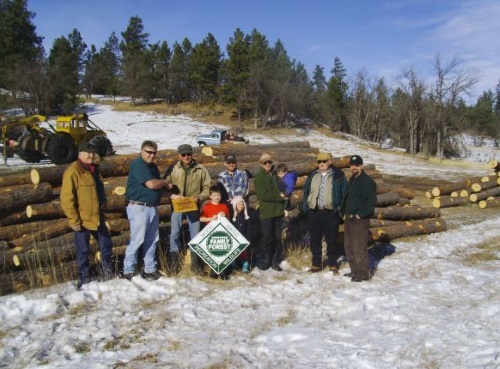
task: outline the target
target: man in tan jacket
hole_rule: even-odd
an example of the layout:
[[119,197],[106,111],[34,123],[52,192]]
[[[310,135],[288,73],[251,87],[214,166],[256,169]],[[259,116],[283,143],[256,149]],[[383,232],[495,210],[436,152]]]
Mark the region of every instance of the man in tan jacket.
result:
[[112,265],[111,261],[112,243],[109,232],[104,223],[103,212],[106,202],[103,184],[96,163],[98,157],[95,148],[86,143],[79,146],[78,160],[69,166],[64,173],[60,197],[62,208],[68,219],[69,225],[74,232],[74,241],[76,248],[76,256],[79,279],[77,285],[78,290],[84,284],[88,283],[96,278],[90,272],[89,254],[90,250],[90,234],[96,239],[99,245],[101,253],[101,277],[105,280],[110,279],[112,275]]
[[[205,200],[209,199],[209,190],[211,186],[211,179],[208,170],[194,160],[192,147],[186,143],[178,147],[179,161],[172,167],[171,172],[166,175],[166,179],[171,181],[173,186],[171,199],[177,199],[187,197],[193,197],[198,205],[198,209]],[[177,212],[173,211],[171,215],[171,226],[169,258],[171,270],[175,272],[179,270],[179,261],[180,239],[182,228],[182,223],[184,216],[187,220],[191,239],[195,237],[200,230],[200,215],[199,210],[184,212]],[[191,267],[194,273],[202,274],[202,263],[196,255],[192,252]]]

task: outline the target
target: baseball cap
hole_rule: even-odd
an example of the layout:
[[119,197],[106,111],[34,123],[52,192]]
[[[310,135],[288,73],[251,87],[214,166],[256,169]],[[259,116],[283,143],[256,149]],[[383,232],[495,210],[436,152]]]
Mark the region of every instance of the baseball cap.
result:
[[225,157],[225,162],[230,163],[228,162],[232,162],[236,163],[237,162],[236,157],[234,154],[227,154]]
[[362,165],[363,163],[363,159],[358,155],[352,155],[350,159],[350,165],[356,165],[354,166]]
[[95,153],[97,151],[95,147],[91,145],[87,142],[82,142],[78,147],[78,151],[81,152],[91,152]]
[[182,155],[191,154],[193,153],[193,149],[191,145],[187,144],[183,144],[178,147],[178,153]]

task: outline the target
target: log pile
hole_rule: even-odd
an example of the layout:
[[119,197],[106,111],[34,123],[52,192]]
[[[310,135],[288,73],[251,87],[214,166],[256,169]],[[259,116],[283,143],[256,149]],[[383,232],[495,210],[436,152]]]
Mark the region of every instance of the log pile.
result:
[[[31,172],[3,176],[0,180],[0,204],[2,211],[0,217],[0,295],[25,289],[76,278],[76,268],[74,262],[73,236],[60,205],[59,194],[63,174],[68,165],[32,169]],[[257,161],[263,152],[269,152],[276,163],[285,162],[290,170],[296,171],[299,176],[295,190],[291,197],[292,210],[289,219],[289,226],[284,233],[285,242],[291,242],[303,236],[306,230],[302,221],[303,217],[298,210],[302,197],[302,188],[309,172],[317,168],[316,156],[320,149],[310,147],[310,142],[292,142],[280,144],[215,146],[195,149],[195,159],[207,168],[214,184],[223,167],[224,156],[230,152],[238,157],[238,168],[247,170],[253,178],[260,168]],[[371,220],[373,242],[386,242],[404,236],[442,231],[446,228],[438,209],[420,207],[410,204],[416,193],[402,186],[390,186],[384,183],[381,173],[376,170],[374,165],[365,164],[365,171],[377,181],[377,209]],[[129,166],[138,154],[105,157],[100,164],[100,170],[104,180],[108,203],[105,213],[106,222],[112,234],[115,269],[119,271],[129,236],[129,224],[126,218],[126,184]],[[171,207],[165,197],[158,208],[162,224],[160,252],[167,248]],[[176,150],[159,150],[157,162],[161,172],[177,160]],[[349,156],[332,159],[334,164],[349,176]],[[250,179],[250,206],[255,214],[258,208],[253,179]],[[96,267],[99,256],[95,242],[91,237],[92,265]]]
[[[498,199],[500,196],[500,172],[497,170],[487,175],[467,179],[454,183],[448,183],[434,188],[426,192],[426,197],[432,200],[433,207],[438,208],[442,208],[458,206],[476,206],[482,209],[494,207],[498,207]],[[493,169],[498,168],[498,162],[492,162],[490,166],[494,165]]]

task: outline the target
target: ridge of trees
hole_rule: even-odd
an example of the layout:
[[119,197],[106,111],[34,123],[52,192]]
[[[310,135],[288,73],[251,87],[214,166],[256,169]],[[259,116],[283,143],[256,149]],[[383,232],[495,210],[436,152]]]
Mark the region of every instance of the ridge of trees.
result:
[[332,131],[341,131],[376,142],[387,140],[413,154],[421,153],[441,157],[457,157],[463,149],[456,139],[458,133],[467,132],[481,138],[493,138],[498,146],[500,139],[500,81],[494,91],[486,91],[469,107],[464,100],[479,80],[479,72],[472,68],[466,68],[457,56],[448,61],[436,54],[433,66],[433,77],[430,82],[423,79],[413,67],[402,71],[395,88],[390,88],[383,77],[373,78],[365,71],[359,71],[351,80],[339,57],[335,57],[328,78],[322,66],[316,65],[311,79],[302,63],[290,57],[280,38],[272,46],[266,36],[254,29],[247,35],[238,27],[223,50],[211,32],[201,42],[194,44],[187,38],[170,46],[164,41],[151,43],[140,16],[131,16],[127,28],[118,36],[114,31],[101,48],[86,44],[77,29],[55,40],[47,56],[32,21],[35,16],[27,7],[27,0],[0,0],[0,87],[10,93],[0,93],[0,107],[21,107],[26,114],[36,111],[44,114],[75,111],[81,95],[130,96],[134,105],[139,101],[149,102],[161,100],[168,104],[191,102],[201,105],[220,103],[235,107],[235,120],[251,120],[256,128],[277,124],[285,127],[312,122],[329,126]]

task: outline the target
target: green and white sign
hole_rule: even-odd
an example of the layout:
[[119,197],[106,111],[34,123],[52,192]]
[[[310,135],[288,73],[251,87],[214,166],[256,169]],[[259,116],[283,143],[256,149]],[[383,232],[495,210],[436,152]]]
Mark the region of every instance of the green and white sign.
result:
[[200,256],[218,275],[228,267],[245,249],[249,245],[249,241],[231,224],[229,220],[224,217],[219,217],[218,219],[211,222],[189,242],[190,249]]

